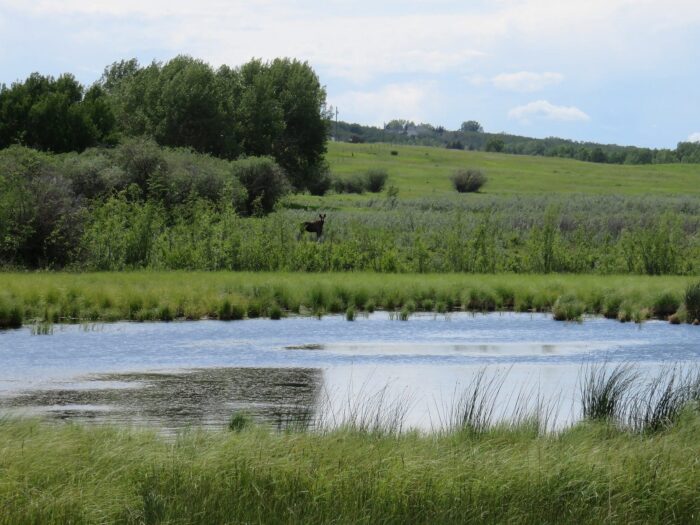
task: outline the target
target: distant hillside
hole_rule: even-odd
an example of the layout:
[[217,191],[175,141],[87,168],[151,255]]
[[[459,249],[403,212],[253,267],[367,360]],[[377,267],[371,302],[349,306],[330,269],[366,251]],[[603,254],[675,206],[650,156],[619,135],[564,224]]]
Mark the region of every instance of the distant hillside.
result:
[[676,149],[658,149],[574,141],[555,137],[540,139],[509,134],[485,132],[477,121],[464,122],[460,130],[448,130],[442,127],[423,123],[419,124],[404,120],[392,120],[382,128],[338,121],[331,126],[332,133],[337,133],[336,140],[341,142],[368,143],[382,142],[387,143],[430,146],[466,150],[499,152],[513,154],[568,158],[593,162],[615,164],[633,164],[700,163],[700,143],[680,142]]

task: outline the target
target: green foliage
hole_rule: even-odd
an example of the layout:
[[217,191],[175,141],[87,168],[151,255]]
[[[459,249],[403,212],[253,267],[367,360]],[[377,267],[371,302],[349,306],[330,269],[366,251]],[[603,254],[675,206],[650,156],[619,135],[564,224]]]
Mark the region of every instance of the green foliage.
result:
[[681,303],[681,302],[677,295],[669,292],[664,292],[655,299],[652,308],[655,317],[662,319],[665,319],[676,313]]
[[503,139],[497,138],[490,138],[486,144],[485,151],[490,152],[501,152],[504,150],[505,146]]
[[356,311],[354,305],[350,305],[346,310],[345,315],[347,321],[355,321],[356,317]]
[[562,295],[557,299],[552,308],[553,318],[558,321],[581,321],[585,308],[584,304],[579,301],[574,295]]
[[486,176],[481,170],[473,169],[462,169],[454,172],[450,179],[454,188],[460,193],[473,192],[478,192],[481,187],[486,183]]
[[309,168],[309,170],[315,170],[316,173],[309,177],[309,181],[307,187],[311,195],[322,196],[326,194],[331,188],[333,183],[333,179],[327,162],[323,161],[318,163],[314,166]]
[[23,322],[23,313],[20,307],[16,304],[14,304],[0,297],[0,329],[17,328],[21,327]]
[[228,430],[235,432],[241,432],[252,425],[252,418],[246,413],[241,411],[237,411],[232,415],[228,425]]
[[529,264],[530,268],[535,272],[540,273],[549,273],[560,269],[560,245],[561,239],[558,224],[558,213],[555,207],[549,207],[545,213],[541,226],[536,226],[532,228],[528,241],[527,249]]
[[649,275],[657,275],[676,272],[681,263],[679,251],[684,241],[679,221],[669,213],[657,219],[654,224],[648,225],[623,232],[621,239],[621,245],[629,271],[643,272]]
[[99,143],[113,142],[115,121],[112,111],[104,93],[99,86],[94,86],[86,92],[71,74],[60,75],[57,79],[34,73],[23,82],[15,82],[9,88],[0,84],[0,148],[5,148],[12,144],[19,144],[38,149],[56,152],[79,151]]
[[[120,319],[157,320],[214,318],[225,320],[282,315],[285,310],[314,315],[377,310],[404,310],[408,318],[414,311],[481,311],[510,310],[550,312],[563,311],[562,319],[575,319],[583,313],[601,311],[614,318],[627,311],[632,321],[636,312],[653,311],[653,306],[661,294],[681,295],[689,281],[681,277],[525,275],[411,274],[404,275],[354,272],[313,274],[305,273],[227,272],[149,272],[90,273],[0,273],[0,302],[6,312],[16,308],[24,323],[40,321],[57,322],[115,321]],[[601,298],[612,289],[616,290],[614,306],[601,306]],[[203,246],[197,245],[193,257],[208,256]]]
[[589,364],[584,370],[580,380],[582,415],[584,419],[618,422],[622,419],[625,402],[631,386],[637,377],[632,368],[627,365],[618,365],[612,368],[605,365]]
[[317,433],[274,433],[253,425],[247,416],[239,417],[230,432],[189,431],[174,440],[159,436],[156,432],[95,426],[42,424],[35,421],[4,420],[0,426],[0,447],[3,451],[3,482],[0,486],[3,524],[22,523],[130,522],[149,523],[223,523],[232,520],[245,523],[484,523],[558,523],[563,521],[587,524],[610,522],[693,523],[700,509],[700,484],[696,462],[697,435],[700,428],[696,412],[687,411],[662,433],[628,433],[604,422],[585,422],[554,435],[539,435],[528,422],[476,432],[454,431],[426,435],[415,433],[385,435],[355,428]]
[[252,157],[232,162],[233,173],[237,179],[241,181],[247,192],[246,212],[251,215],[258,215],[271,212],[278,200],[290,190],[289,183],[282,169],[277,165],[273,159],[264,157],[256,158]]
[[696,283],[689,284],[685,291],[684,304],[688,322],[693,322],[696,320],[700,320],[700,282],[694,282]]
[[471,119],[470,121],[466,121],[461,123],[460,130],[463,132],[482,133],[484,130],[480,123]]
[[383,190],[385,185],[388,178],[388,174],[386,169],[380,168],[368,170],[365,174],[366,180],[366,188],[368,192],[374,193],[378,193]]
[[160,145],[192,148],[196,151],[230,159],[241,156],[272,157],[283,169],[293,187],[298,190],[308,189],[316,193],[324,183],[323,155],[326,150],[328,119],[325,113],[325,91],[311,67],[306,63],[288,59],[276,59],[270,62],[253,60],[235,69],[223,66],[215,72],[207,63],[187,56],[179,56],[164,64],[154,63],[141,68],[136,60],[115,63],[106,69],[101,82],[115,109],[118,126],[126,136],[151,135]]
[[332,180],[332,188],[337,193],[350,193],[361,194],[365,192],[367,188],[367,179],[359,174],[342,177],[334,177]]

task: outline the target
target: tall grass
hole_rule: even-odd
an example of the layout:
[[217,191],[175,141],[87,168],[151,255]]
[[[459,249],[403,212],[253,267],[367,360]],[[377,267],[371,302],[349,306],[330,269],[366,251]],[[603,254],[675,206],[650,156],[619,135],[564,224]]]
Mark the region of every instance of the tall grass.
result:
[[583,313],[619,318],[622,311],[631,318],[636,314],[666,316],[666,311],[655,312],[661,295],[668,294],[680,297],[691,280],[681,277],[535,275],[480,275],[446,274],[434,275],[357,273],[291,274],[287,273],[167,272],[124,272],[120,273],[0,273],[0,313],[5,327],[34,322],[57,323],[129,320],[133,321],[199,319],[205,318],[227,320],[265,316],[275,317],[293,314],[324,315],[328,313],[369,312],[380,309],[396,312],[398,317],[408,319],[414,311],[483,311],[506,310],[552,312],[563,319],[576,319]]
[[404,396],[392,398],[386,388],[367,394],[362,401],[328,413],[304,431],[271,432],[254,424],[244,412],[234,413],[227,432],[206,432],[192,429],[168,440],[144,430],[0,419],[0,509],[0,524],[31,523],[219,523],[223,522],[290,523],[492,523],[627,522],[693,523],[700,512],[700,472],[697,468],[697,436],[700,431],[700,416],[694,404],[700,390],[699,374],[675,368],[646,380],[624,365],[610,369],[586,367],[582,387],[588,394],[588,420],[555,433],[540,432],[547,411],[539,397],[524,393],[515,398],[514,422],[505,425],[495,419],[495,407],[505,374],[482,369],[462,392],[457,391],[441,431],[422,435],[403,426],[411,401]]
[[[169,212],[155,205],[114,198],[97,208],[86,225],[70,267],[82,270],[117,270],[147,268],[157,270],[303,271],[308,272],[340,271],[413,272],[525,273],[668,274],[697,275],[700,271],[700,209],[680,199],[623,199],[611,197],[505,197],[481,196],[468,199],[427,199],[391,202],[385,197],[370,196],[368,201],[356,202],[348,195],[347,202],[331,207],[315,202],[305,211],[292,201],[265,218],[240,218],[231,205],[198,201]],[[297,238],[300,224],[316,217],[318,210],[327,214],[322,243]],[[359,175],[344,180],[347,185],[359,180],[352,191],[362,191],[364,178]],[[660,210],[650,217],[648,209]]]
[[620,364],[612,368],[605,364],[588,363],[584,368],[580,377],[580,390],[582,410],[582,415],[584,419],[616,422],[620,420],[625,406],[625,398],[637,377],[630,365]]
[[584,368],[580,385],[583,419],[605,421],[637,433],[652,433],[668,429],[677,422],[685,410],[699,399],[700,374],[697,369],[689,369],[678,366],[663,369],[655,375],[645,379],[628,364],[619,364],[612,368],[604,364],[589,364]]
[[476,435],[462,432],[426,436],[415,433],[388,435],[346,429],[321,433],[271,433],[251,425],[238,432],[187,432],[171,442],[144,431],[5,420],[0,425],[3,481],[0,485],[0,523],[221,523],[233,521],[245,523],[553,523],[573,521],[578,523],[631,522],[692,523],[700,511],[700,475],[696,467],[699,420],[696,414],[661,434],[635,435],[601,424],[582,424],[556,435],[539,435],[506,426]]
[[700,322],[700,282],[696,282],[688,285],[685,292],[684,302],[688,322]]

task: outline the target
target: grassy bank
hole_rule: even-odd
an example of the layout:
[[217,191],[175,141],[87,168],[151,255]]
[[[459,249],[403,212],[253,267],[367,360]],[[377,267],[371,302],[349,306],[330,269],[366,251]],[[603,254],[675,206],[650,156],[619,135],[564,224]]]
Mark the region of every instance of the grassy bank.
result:
[[0,319],[6,319],[5,326],[15,326],[32,322],[80,322],[128,320],[160,320],[213,318],[226,320],[260,316],[275,317],[296,313],[315,315],[346,312],[350,308],[358,312],[380,309],[405,313],[407,318],[413,311],[486,311],[505,310],[550,312],[560,310],[565,318],[576,318],[585,313],[603,315],[625,321],[642,320],[653,317],[664,319],[682,309],[684,296],[688,284],[698,279],[683,277],[560,275],[515,275],[328,273],[321,274],[293,273],[120,272],[116,273],[0,273]]
[[700,509],[700,470],[697,466],[699,418],[687,412],[678,425],[661,433],[638,435],[617,430],[605,424],[584,423],[555,436],[538,436],[526,427],[495,429],[479,435],[461,432],[431,436],[415,435],[385,436],[347,431],[320,434],[292,433],[274,434],[254,428],[236,432],[201,433],[194,431],[170,442],[142,431],[10,421],[0,421],[0,523],[327,523],[562,523],[641,522],[696,523]]

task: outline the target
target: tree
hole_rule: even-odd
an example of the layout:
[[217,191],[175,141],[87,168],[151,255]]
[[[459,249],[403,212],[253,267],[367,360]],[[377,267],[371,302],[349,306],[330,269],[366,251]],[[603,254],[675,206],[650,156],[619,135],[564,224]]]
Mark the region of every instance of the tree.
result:
[[273,143],[272,155],[285,171],[292,185],[298,190],[308,188],[317,172],[316,167],[322,160],[325,153],[330,120],[324,111],[326,103],[326,93],[313,69],[305,62],[287,59],[276,59],[269,64],[269,73],[277,100],[282,113],[284,125],[281,133]]
[[488,152],[501,152],[504,150],[505,144],[503,140],[498,138],[491,138],[487,141],[485,150]]
[[608,160],[606,155],[604,151],[599,147],[597,147],[592,150],[590,157],[590,160],[593,162],[600,163],[604,163]]
[[473,120],[462,122],[460,129],[463,132],[471,132],[482,133],[484,130],[480,123]]
[[5,147],[11,144],[22,144],[39,149],[57,152],[81,151],[87,147],[95,145],[111,136],[114,126],[114,122],[103,92],[90,90],[83,99],[84,88],[71,74],[60,75],[59,79],[34,73],[24,81],[15,83],[8,89],[5,85],[0,88],[0,147]]
[[154,124],[154,135],[159,144],[177,147],[190,147],[199,152],[206,153],[223,154],[224,121],[215,74],[210,66],[202,61],[186,56],[179,56],[169,62],[161,69],[158,80],[159,91],[158,120]]

